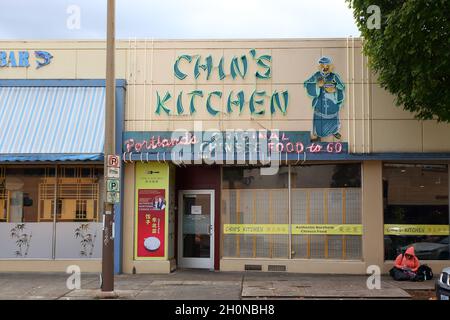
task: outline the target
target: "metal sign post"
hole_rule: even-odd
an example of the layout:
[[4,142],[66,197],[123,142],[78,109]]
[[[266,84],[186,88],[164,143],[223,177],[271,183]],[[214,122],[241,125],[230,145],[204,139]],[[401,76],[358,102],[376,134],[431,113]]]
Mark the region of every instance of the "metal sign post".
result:
[[114,203],[117,202],[115,197],[117,193],[113,192],[114,196],[108,196],[109,192],[108,189],[110,184],[113,184],[114,190],[118,190],[118,184],[120,180],[114,179],[117,184],[109,182],[108,175],[110,167],[117,169],[120,165],[119,159],[115,155],[115,0],[107,0],[107,23],[106,76],[105,131],[104,157],[105,155],[104,174],[106,178],[104,211],[103,222],[103,233],[102,242],[103,246],[102,255],[102,281],[101,292],[114,292],[114,239],[113,235],[114,223]]

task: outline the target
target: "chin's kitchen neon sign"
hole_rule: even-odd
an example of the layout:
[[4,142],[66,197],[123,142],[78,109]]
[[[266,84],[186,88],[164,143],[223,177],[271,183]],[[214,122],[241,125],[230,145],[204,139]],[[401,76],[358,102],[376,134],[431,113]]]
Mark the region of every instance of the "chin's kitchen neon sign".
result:
[[[288,90],[276,90],[268,91],[255,89],[251,91],[234,87],[233,90],[219,90],[209,91],[197,87],[193,90],[174,92],[170,90],[161,92],[156,89],[155,114],[175,116],[192,115],[196,113],[199,108],[205,108],[209,115],[216,116],[221,114],[242,113],[247,104],[251,115],[263,115],[267,113],[273,114],[277,112],[286,115],[289,102],[289,95]],[[271,79],[272,73],[272,56],[268,54],[259,54],[254,48],[239,56],[227,57],[223,56],[214,58],[211,54],[204,57],[198,54],[183,54],[178,56],[173,64],[173,75],[181,82],[187,79],[196,84],[199,78],[203,74],[207,81],[215,80],[215,86],[223,88],[227,77],[229,81],[227,85],[238,84],[243,82],[232,82],[245,80],[250,76],[254,78],[254,82]],[[218,105],[224,99],[225,111]]]
[[51,63],[53,57],[52,54],[46,51],[42,51],[36,50],[31,55],[29,51],[0,51],[0,68],[4,68],[8,67],[15,68],[26,68],[30,67],[30,60],[34,61],[36,69],[43,67]]

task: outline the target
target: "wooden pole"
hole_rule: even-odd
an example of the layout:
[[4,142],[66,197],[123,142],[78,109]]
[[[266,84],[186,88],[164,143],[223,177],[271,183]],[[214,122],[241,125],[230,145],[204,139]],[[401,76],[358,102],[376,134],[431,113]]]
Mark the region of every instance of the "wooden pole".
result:
[[[115,0],[108,0],[107,5],[107,37],[106,60],[106,87],[105,120],[104,169],[104,175],[106,178],[107,168],[108,155],[115,155]],[[107,187],[105,178],[105,194],[103,235],[102,242],[103,246],[102,255],[102,292],[114,292],[114,240],[112,235],[114,226],[114,204],[107,202]]]

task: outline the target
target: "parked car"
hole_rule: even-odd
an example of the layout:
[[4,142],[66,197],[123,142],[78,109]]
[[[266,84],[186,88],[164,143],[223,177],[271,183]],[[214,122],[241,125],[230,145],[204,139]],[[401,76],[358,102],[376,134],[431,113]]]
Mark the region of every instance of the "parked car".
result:
[[435,287],[436,291],[436,296],[438,300],[450,300],[450,267],[448,267],[443,269],[441,273],[439,278],[436,281]]
[[420,260],[445,260],[449,258],[449,237],[447,237],[438,242],[419,242],[408,245],[401,248],[403,251],[410,246],[414,246],[416,256]]

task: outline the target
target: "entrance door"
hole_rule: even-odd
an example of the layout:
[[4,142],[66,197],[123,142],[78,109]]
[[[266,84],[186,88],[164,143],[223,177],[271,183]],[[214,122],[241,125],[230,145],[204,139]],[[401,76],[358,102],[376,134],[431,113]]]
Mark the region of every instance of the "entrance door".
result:
[[214,269],[214,234],[213,230],[214,222],[214,190],[185,190],[179,191],[178,244],[178,266],[185,268],[193,268]]

